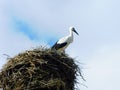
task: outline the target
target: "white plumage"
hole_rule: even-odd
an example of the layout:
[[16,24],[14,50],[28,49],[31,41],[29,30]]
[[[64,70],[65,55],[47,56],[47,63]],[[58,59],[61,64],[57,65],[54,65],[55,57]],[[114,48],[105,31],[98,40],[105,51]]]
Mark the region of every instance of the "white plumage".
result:
[[62,38],[57,41],[52,47],[52,49],[54,49],[60,52],[62,52],[67,48],[69,44],[73,42],[73,32],[74,32],[78,35],[79,35],[75,29],[74,27],[70,27],[69,30],[70,34],[69,32],[69,35]]

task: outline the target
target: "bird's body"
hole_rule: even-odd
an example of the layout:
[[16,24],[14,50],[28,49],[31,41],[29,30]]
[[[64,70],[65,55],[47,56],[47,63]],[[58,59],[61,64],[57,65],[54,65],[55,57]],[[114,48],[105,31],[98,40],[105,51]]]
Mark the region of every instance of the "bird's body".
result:
[[73,32],[76,32],[74,33],[79,34],[75,31],[74,27],[70,27],[69,31],[70,31],[69,35],[62,38],[57,41],[52,47],[52,49],[54,49],[58,51],[59,52],[63,52],[69,45],[69,44],[73,42]]

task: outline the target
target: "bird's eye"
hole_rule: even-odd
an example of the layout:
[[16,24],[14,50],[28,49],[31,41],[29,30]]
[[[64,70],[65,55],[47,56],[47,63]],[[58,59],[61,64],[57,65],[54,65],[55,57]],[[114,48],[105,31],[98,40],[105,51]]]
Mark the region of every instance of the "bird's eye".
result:
[[72,31],[75,31],[74,27],[73,29],[72,27]]

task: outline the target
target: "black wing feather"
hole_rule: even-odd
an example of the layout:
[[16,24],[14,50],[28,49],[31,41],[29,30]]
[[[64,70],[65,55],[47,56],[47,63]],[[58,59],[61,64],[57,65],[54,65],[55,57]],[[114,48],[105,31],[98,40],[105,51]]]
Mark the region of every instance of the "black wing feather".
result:
[[57,42],[50,48],[58,50],[59,49],[65,46],[66,44],[67,46],[67,42],[61,43],[62,44],[57,44]]

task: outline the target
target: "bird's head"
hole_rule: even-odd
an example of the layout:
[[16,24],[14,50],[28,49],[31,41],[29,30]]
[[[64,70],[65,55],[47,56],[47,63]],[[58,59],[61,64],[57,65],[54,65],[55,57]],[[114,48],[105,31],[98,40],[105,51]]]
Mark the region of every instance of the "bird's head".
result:
[[69,28],[72,32],[75,32],[78,36],[79,34],[78,33],[73,26]]

